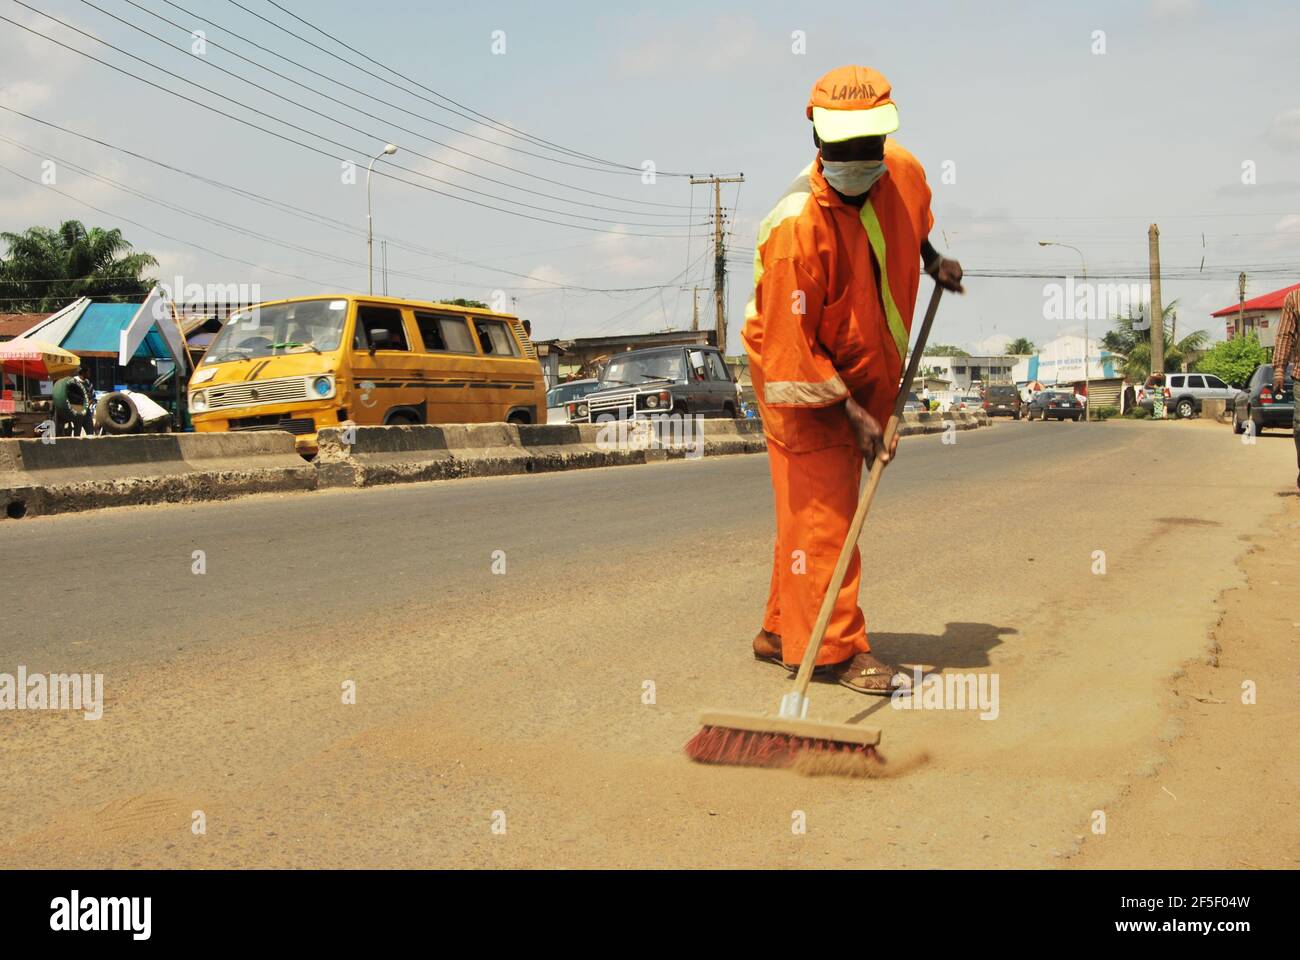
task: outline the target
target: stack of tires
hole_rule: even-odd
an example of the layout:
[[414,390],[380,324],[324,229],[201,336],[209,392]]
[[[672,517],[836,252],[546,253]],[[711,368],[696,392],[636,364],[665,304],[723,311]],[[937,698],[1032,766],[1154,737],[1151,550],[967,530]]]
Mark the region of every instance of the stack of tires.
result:
[[84,378],[74,376],[60,379],[54,383],[52,391],[52,403],[56,436],[74,436],[93,432],[92,411],[94,407],[94,387]]
[[66,377],[55,382],[52,393],[56,436],[77,436],[83,433],[90,434],[121,435],[142,433],[145,425],[140,413],[129,395],[122,392],[112,392],[95,399],[93,385],[82,377]]

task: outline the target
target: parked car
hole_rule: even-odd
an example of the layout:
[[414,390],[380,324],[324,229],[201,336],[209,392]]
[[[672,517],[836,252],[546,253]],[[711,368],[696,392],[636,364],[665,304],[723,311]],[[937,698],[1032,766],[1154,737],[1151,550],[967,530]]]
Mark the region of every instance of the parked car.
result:
[[736,387],[721,353],[715,347],[682,347],[637,349],[616,355],[605,365],[597,389],[580,400],[566,404],[569,422],[598,422],[640,418],[669,413],[710,417],[735,417],[740,414]]
[[1083,405],[1072,392],[1054,391],[1042,391],[1035,396],[1028,409],[1027,416],[1028,420],[1069,419],[1077,422],[1083,418]]
[[965,396],[955,396],[953,399],[949,409],[952,411],[975,410],[980,408],[982,404],[982,398],[977,395],[969,395]]
[[567,405],[577,401],[600,387],[599,379],[591,378],[565,382],[551,388],[546,394],[547,416],[547,423],[551,424],[568,422],[567,413]]
[[924,412],[929,409],[925,402],[921,400],[915,392],[909,393],[904,405],[904,412]]
[[[1232,405],[1239,391],[1213,375],[1196,373],[1169,373],[1164,376],[1166,381],[1164,389],[1165,405],[1170,414],[1184,419],[1200,412],[1203,399],[1224,399],[1228,406]],[[1137,404],[1150,413],[1153,409],[1152,392],[1152,381],[1149,376],[1137,398]]]
[[1263,364],[1256,368],[1248,381],[1245,389],[1237,393],[1232,406],[1232,426],[1235,433],[1244,433],[1247,422],[1253,422],[1256,436],[1269,427],[1277,427],[1290,430],[1293,424],[1295,397],[1294,379],[1289,376],[1285,377],[1282,394],[1275,394],[1272,389],[1274,370],[1272,364]]
[[1013,385],[991,385],[985,389],[982,407],[989,417],[1005,415],[1020,420],[1022,413],[1022,402],[1018,389]]

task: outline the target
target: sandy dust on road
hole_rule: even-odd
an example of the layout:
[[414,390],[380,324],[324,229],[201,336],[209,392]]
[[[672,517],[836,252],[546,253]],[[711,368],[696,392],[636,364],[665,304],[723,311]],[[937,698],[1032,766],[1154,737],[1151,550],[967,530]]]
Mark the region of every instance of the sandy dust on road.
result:
[[[1144,424],[1109,424],[1114,467],[1086,482],[1077,459],[1040,465],[1027,484],[967,482],[960,510],[898,500],[871,523],[863,553],[889,574],[863,587],[875,645],[894,659],[1000,676],[1000,717],[988,723],[969,711],[905,712],[831,685],[813,688],[815,713],[883,726],[887,754],[902,759],[928,751],[932,760],[903,778],[875,781],[808,779],[781,772],[691,765],[680,753],[702,707],[753,709],[775,703],[789,682],[777,668],[748,661],[746,649],[766,587],[770,532],[765,521],[717,538],[663,537],[651,545],[656,565],[698,572],[672,590],[612,589],[557,594],[553,582],[517,580],[505,595],[439,597],[436,590],[364,622],[330,623],[306,613],[294,636],[252,633],[215,651],[198,644],[107,682],[103,722],[54,713],[11,713],[0,722],[0,865],[87,867],[633,866],[1290,866],[1296,856],[1296,624],[1275,617],[1295,595],[1297,502],[1259,484],[1235,507],[1220,434],[1190,429],[1169,445],[1151,448]],[[929,538],[975,545],[968,553],[1006,558],[998,583],[914,563]],[[635,584],[648,559],[634,549],[607,557],[606,582]],[[1238,705],[1241,680],[1258,680],[1258,704]],[[1150,496],[1154,468],[1174,481],[1167,496]],[[1290,451],[1259,444],[1274,474]],[[1088,573],[1093,549],[1105,549],[1109,574]],[[1107,812],[1107,834],[1089,835],[1095,810]],[[356,682],[357,704],[341,703],[342,682]],[[1053,429],[1059,425],[1006,424],[996,430]],[[1158,555],[1161,578],[1146,576]]]
[[1088,832],[1082,851],[1070,864],[1090,868],[1162,867],[1177,868],[1297,868],[1300,864],[1300,664],[1300,494],[1285,495],[1286,508],[1269,533],[1256,538],[1242,564],[1249,583],[1227,590],[1221,602],[1222,616],[1213,630],[1215,645],[1173,681],[1175,716],[1181,723],[1163,764],[1136,782],[1108,812],[1105,835]]

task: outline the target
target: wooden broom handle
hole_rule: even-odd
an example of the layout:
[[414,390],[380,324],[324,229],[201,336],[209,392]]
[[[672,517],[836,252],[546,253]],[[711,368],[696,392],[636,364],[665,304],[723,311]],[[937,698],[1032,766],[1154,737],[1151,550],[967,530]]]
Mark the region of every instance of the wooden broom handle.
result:
[[[857,544],[868,512],[886,464],[878,455],[874,460],[840,553],[796,677],[794,692],[801,701],[805,696],[812,677],[814,666],[853,552]],[[883,449],[888,450],[893,441],[924,350],[943,290],[936,282],[915,346],[899,388],[893,412],[883,432]]]

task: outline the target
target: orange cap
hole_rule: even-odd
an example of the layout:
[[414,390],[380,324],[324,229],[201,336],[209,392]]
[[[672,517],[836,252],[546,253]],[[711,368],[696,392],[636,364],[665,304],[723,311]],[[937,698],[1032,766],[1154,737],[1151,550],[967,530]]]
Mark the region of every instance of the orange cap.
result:
[[884,76],[871,68],[860,66],[844,66],[830,71],[819,79],[813,87],[806,112],[822,142],[837,142],[858,137],[884,135],[895,131],[899,128],[898,111],[891,98],[891,86]]

